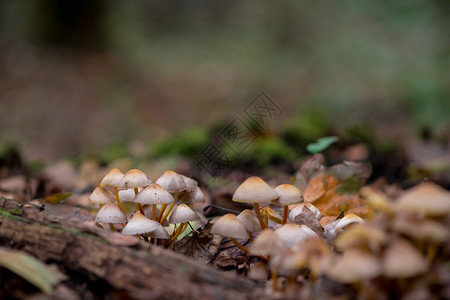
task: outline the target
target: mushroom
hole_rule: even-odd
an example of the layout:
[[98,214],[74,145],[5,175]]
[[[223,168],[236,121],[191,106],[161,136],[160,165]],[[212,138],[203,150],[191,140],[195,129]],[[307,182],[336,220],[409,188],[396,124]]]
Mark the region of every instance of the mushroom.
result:
[[110,203],[114,203],[115,201],[114,195],[107,190],[106,188],[102,187],[96,187],[92,193],[89,198],[90,203],[99,204],[100,208],[101,207],[105,204]]
[[405,212],[421,216],[434,216],[436,217],[450,214],[450,193],[436,184],[430,182],[421,184],[406,191],[397,201],[395,206],[397,212]]
[[342,251],[349,248],[354,247],[363,247],[367,248],[376,253],[380,251],[381,247],[385,245],[387,241],[388,237],[385,231],[375,226],[364,223],[358,223],[353,225],[347,229],[341,232],[336,238],[334,242],[337,248]]
[[406,278],[415,276],[422,273],[426,272],[428,268],[428,263],[422,256],[419,251],[415,249],[413,245],[404,239],[398,239],[391,244],[387,249],[384,255],[382,265],[383,270],[383,274],[388,277],[401,278]]
[[[131,169],[123,176],[119,183],[118,188],[119,189],[123,190],[130,189],[134,189],[135,196],[136,196],[139,192],[138,188],[146,187],[148,185],[152,183],[151,181],[146,174],[141,171],[137,169]],[[142,206],[141,204],[137,202],[137,204],[135,201],[137,210],[139,210],[144,216],[144,211]]]
[[[284,245],[288,248],[292,248],[297,242],[306,240],[311,237],[311,235],[301,228],[301,226],[295,223],[288,223],[283,225],[275,230],[275,234],[283,241]],[[317,236],[317,234],[315,234],[311,229],[311,232],[315,235],[313,236]]]
[[191,192],[198,187],[198,183],[197,181],[193,179],[188,177],[181,174],[178,175],[181,176],[184,181],[186,185],[186,192]]
[[261,227],[258,221],[258,220],[251,210],[247,209],[244,209],[237,217],[242,223],[245,227],[248,233],[249,238],[253,243],[253,238],[252,234],[253,232],[257,232],[261,230]]
[[265,225],[267,229],[268,227],[268,221],[270,220],[279,224],[283,223],[282,222],[283,217],[281,215],[271,208],[267,206],[265,207],[263,207],[260,212],[264,216],[265,220]]
[[236,202],[245,203],[252,203],[255,209],[255,213],[262,228],[267,228],[261,216],[260,211],[259,203],[269,202],[278,198],[279,197],[276,191],[269,186],[266,182],[259,177],[253,176],[244,181],[237,189],[234,194],[232,200]]
[[171,214],[169,218],[169,223],[174,224],[180,224],[180,225],[175,231],[172,237],[166,244],[167,247],[181,235],[185,230],[187,228],[188,222],[194,221],[200,219],[197,215],[190,207],[185,204],[181,203],[182,204],[178,204]]
[[160,210],[157,220],[162,224],[167,217],[169,215],[178,199],[179,195],[186,190],[187,186],[182,176],[170,170],[166,170],[155,182],[172,194],[174,198],[174,202],[170,206],[167,212],[165,212],[166,208],[167,208],[167,204],[162,204]]
[[174,199],[172,195],[158,184],[156,183],[152,183],[145,188],[138,194],[134,197],[133,201],[136,203],[152,205],[152,220],[156,220],[157,204],[170,204],[174,202]]
[[98,210],[98,211],[96,215],[95,222],[109,223],[112,231],[116,231],[112,224],[117,223],[118,223],[122,224],[127,222],[127,218],[124,212],[114,203],[108,203],[104,205]]
[[273,203],[278,204],[283,206],[283,217],[282,224],[283,226],[286,222],[288,217],[288,206],[291,205],[301,203],[304,201],[303,196],[300,190],[294,186],[290,184],[281,184],[274,189],[278,193],[279,197],[278,199],[273,201]]
[[121,211],[125,214],[125,211],[121,203],[119,198],[118,189],[119,183],[124,175],[119,169],[115,168],[114,168],[109,171],[109,172],[102,180],[100,183],[100,187],[105,187],[109,186],[114,188],[115,196],[118,205]]
[[197,187],[192,190],[193,191],[188,191],[184,193],[183,194],[180,198],[180,201],[191,207],[196,203],[201,203],[205,202],[205,198],[203,193],[199,187]]
[[249,249],[240,244],[236,239],[246,239],[248,236],[247,231],[245,227],[234,214],[226,214],[218,219],[213,225],[211,229],[211,233],[221,235],[229,238],[235,245],[237,247],[246,253],[249,253]]
[[161,226],[158,222],[151,220],[146,217],[138,211],[132,216],[132,217],[128,223],[122,230],[122,234],[127,235],[138,235],[150,233],[154,231],[160,226]]
[[326,272],[328,277],[338,282],[346,284],[359,282],[377,277],[381,272],[381,266],[379,260],[372,254],[357,248],[350,248],[345,251],[343,255],[335,259],[334,263]]

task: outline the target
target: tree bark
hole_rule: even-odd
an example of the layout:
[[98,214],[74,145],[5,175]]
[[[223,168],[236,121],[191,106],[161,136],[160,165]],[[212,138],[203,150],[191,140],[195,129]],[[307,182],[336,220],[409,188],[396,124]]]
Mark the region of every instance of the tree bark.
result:
[[12,200],[0,199],[0,244],[25,251],[44,262],[58,264],[61,269],[84,274],[88,277],[105,280],[114,290],[120,291],[128,297],[139,299],[159,298],[176,299],[182,298],[213,299],[249,299],[264,298],[263,290],[253,282],[243,278],[220,272],[209,266],[198,263],[172,251],[148,244],[138,244],[134,246],[122,246],[110,243],[106,239],[99,236],[99,232],[86,232],[86,228],[80,224],[72,222],[70,215],[75,220],[80,220],[81,209],[67,206],[63,213],[53,214],[50,209],[41,210],[33,205],[24,205]]

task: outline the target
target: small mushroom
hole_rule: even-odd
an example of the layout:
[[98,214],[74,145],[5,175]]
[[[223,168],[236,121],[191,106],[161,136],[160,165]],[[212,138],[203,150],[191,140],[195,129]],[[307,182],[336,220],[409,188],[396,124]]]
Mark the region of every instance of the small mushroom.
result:
[[252,234],[253,232],[257,232],[261,230],[261,226],[258,221],[258,220],[251,210],[247,209],[244,209],[237,217],[242,223],[245,227],[248,233],[250,240],[253,241],[253,237]]
[[245,227],[234,214],[226,214],[218,219],[214,224],[211,229],[211,233],[221,235],[227,237],[229,237],[232,242],[240,249],[246,253],[249,253],[249,250],[238,242],[236,239],[245,239],[248,237],[246,228]]
[[156,220],[157,215],[156,214],[158,204],[170,204],[174,202],[174,199],[172,195],[158,184],[156,183],[152,183],[145,188],[138,194],[137,194],[133,200],[136,203],[152,205],[152,220]]
[[99,204],[101,208],[104,204],[110,203],[114,203],[115,202],[115,198],[113,194],[109,192],[106,188],[102,187],[96,187],[92,193],[89,198],[90,203]]
[[283,206],[283,217],[282,224],[283,226],[286,222],[288,217],[288,206],[290,205],[302,203],[304,201],[303,196],[300,190],[294,186],[290,184],[281,184],[274,189],[278,193],[279,197],[279,198],[273,201],[275,203],[273,204],[278,204]]
[[120,201],[118,191],[118,187],[120,182],[124,175],[119,169],[115,168],[114,168],[109,171],[109,172],[102,180],[100,183],[101,188],[102,187],[113,187],[114,189],[116,201],[121,211],[125,214],[125,211]]
[[260,211],[259,203],[269,202],[278,198],[279,197],[276,191],[272,188],[263,180],[259,177],[253,176],[244,181],[237,189],[234,194],[232,200],[236,202],[245,203],[251,203],[254,205],[255,213],[262,228],[267,228],[261,216]]
[[383,274],[388,277],[399,278],[406,278],[415,276],[422,273],[426,272],[428,268],[428,263],[422,256],[419,251],[415,249],[413,245],[404,239],[398,239],[391,244],[387,249],[384,255],[382,264],[383,270]]
[[98,210],[98,211],[96,215],[95,222],[109,223],[110,225],[111,230],[115,231],[115,228],[111,225],[117,223],[118,223],[122,224],[127,222],[127,218],[126,216],[118,206],[114,203],[108,203],[104,205]]
[[[132,169],[127,172],[122,178],[119,183],[118,188],[119,189],[124,190],[129,189],[133,189],[136,196],[139,192],[138,188],[140,188],[148,186],[151,182],[151,181],[146,174],[141,171],[137,169]],[[138,202],[134,202],[136,203],[136,208],[142,213],[140,214],[144,214],[144,211],[142,205]]]

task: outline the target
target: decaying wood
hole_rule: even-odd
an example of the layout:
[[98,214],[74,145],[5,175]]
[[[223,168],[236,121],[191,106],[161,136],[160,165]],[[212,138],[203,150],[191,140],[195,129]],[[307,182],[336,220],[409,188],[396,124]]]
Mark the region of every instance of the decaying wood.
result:
[[[28,252],[44,262],[56,263],[63,269],[78,272],[97,279],[102,279],[112,286],[115,290],[121,290],[130,297],[146,299],[151,298],[163,298],[176,299],[180,298],[215,299],[246,299],[263,298],[262,289],[250,281],[228,274],[222,273],[212,268],[160,247],[139,244],[132,247],[122,246],[111,244],[94,232],[86,232],[81,225],[70,222],[70,217],[53,215],[32,205],[22,205],[12,200],[0,199],[0,245],[5,245]],[[78,213],[74,207],[68,215],[73,215]]]

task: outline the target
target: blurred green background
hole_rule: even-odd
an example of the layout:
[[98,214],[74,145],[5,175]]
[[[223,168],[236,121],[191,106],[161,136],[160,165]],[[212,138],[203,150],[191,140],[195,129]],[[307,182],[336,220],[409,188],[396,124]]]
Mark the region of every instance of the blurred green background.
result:
[[285,112],[272,128],[280,135],[264,138],[248,153],[250,158],[262,148],[288,159],[296,157],[295,149],[285,149],[285,144],[297,139],[303,145],[325,134],[341,134],[350,128],[369,128],[376,136],[397,141],[416,135],[425,129],[448,140],[450,123],[450,48],[449,44],[450,2],[445,0],[357,1],[204,1],[34,0],[1,0],[0,5],[0,146],[18,144],[27,159],[44,160],[87,152],[100,152],[116,156],[132,147],[144,147],[153,155],[164,153],[193,154],[212,137],[210,128],[219,128],[241,114],[244,108],[260,90],[266,91]]

